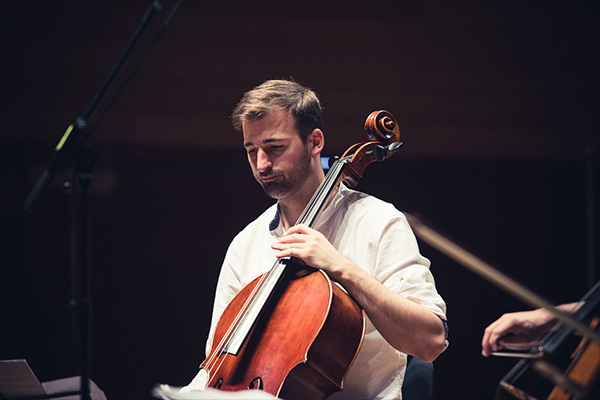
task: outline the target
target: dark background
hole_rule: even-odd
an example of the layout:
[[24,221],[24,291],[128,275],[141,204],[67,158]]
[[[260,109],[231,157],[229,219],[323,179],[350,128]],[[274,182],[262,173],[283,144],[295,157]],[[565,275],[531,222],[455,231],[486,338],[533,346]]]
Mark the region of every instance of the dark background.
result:
[[[187,384],[202,360],[216,277],[229,240],[271,202],[251,177],[239,136],[229,125],[229,115],[242,93],[267,79],[291,77],[317,91],[325,108],[326,155],[339,155],[353,143],[365,140],[362,125],[370,111],[387,108],[398,119],[405,148],[387,162],[369,167],[358,188],[416,214],[505,273],[554,303],[576,300],[598,279],[597,245],[598,203],[599,8],[594,1],[378,1],[281,2],[187,1],[137,74],[94,131],[90,143],[99,154],[91,202],[91,240],[93,319],[92,342],[92,377],[111,399],[147,398],[154,383]],[[26,358],[42,382],[78,374],[67,303],[70,297],[69,199],[61,184],[70,177],[70,167],[61,172],[30,215],[22,211],[22,203],[38,178],[67,126],[81,115],[138,24],[150,0],[103,1],[3,1],[1,24],[1,248],[0,359]],[[436,360],[436,399],[491,399],[498,383],[516,361],[480,356],[480,342],[484,328],[504,312],[530,308],[423,243],[421,252],[431,259],[438,289],[447,301],[451,346]],[[135,60],[157,32],[175,1],[164,1],[166,12],[155,17],[133,55]]]

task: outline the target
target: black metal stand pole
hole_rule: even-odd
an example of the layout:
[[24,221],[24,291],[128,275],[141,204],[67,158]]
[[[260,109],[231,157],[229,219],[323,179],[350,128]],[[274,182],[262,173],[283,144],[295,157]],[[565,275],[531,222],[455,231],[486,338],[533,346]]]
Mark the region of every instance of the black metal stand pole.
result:
[[92,174],[96,156],[95,152],[86,146],[79,148],[74,157],[73,179],[69,184],[71,191],[71,284],[72,297],[69,304],[75,341],[76,354],[78,359],[81,378],[81,399],[91,400],[89,383],[91,360],[91,343],[90,336],[92,304],[91,297],[90,231],[89,199],[92,183]]

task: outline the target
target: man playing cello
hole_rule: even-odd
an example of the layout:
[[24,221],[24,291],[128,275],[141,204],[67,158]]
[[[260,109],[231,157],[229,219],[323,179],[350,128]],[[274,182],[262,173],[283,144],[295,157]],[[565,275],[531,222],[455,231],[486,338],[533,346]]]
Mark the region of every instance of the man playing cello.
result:
[[[400,399],[408,354],[427,362],[435,360],[445,348],[447,330],[444,301],[437,292],[427,259],[420,255],[415,238],[404,216],[390,204],[342,185],[313,228],[302,225],[294,225],[324,177],[320,156],[324,143],[321,103],[312,91],[292,81],[274,80],[265,82],[245,94],[233,112],[233,126],[243,134],[243,144],[254,176],[267,195],[278,201],[236,235],[229,247],[220,274],[216,290],[211,329],[207,346],[208,355],[218,319],[234,296],[252,280],[266,271],[278,257],[295,257],[312,267],[324,270],[331,279],[340,284],[366,312],[367,322],[364,340],[361,349],[345,380],[344,389],[330,398],[373,399]],[[195,380],[184,390],[195,390]]]

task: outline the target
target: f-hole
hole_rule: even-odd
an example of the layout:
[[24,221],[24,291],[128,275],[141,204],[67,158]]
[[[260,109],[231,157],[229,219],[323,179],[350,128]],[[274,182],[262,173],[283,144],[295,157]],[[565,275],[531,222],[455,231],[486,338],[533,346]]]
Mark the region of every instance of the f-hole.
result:
[[261,378],[260,377],[256,377],[248,386],[248,389],[253,390],[262,390],[263,388],[263,383]]
[[215,389],[220,389],[223,383],[223,378],[219,378],[219,379],[214,386]]

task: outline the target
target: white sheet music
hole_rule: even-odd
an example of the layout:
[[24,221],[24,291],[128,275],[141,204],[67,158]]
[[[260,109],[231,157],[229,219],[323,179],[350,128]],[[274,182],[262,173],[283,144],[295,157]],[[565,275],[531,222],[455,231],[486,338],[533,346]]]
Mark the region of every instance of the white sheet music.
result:
[[234,392],[230,391],[223,391],[212,389],[208,389],[200,391],[194,390],[187,392],[180,392],[181,388],[169,386],[170,385],[161,384],[154,387],[151,394],[156,398],[164,400],[233,400],[278,399],[277,397],[260,390],[254,390],[238,391]]

